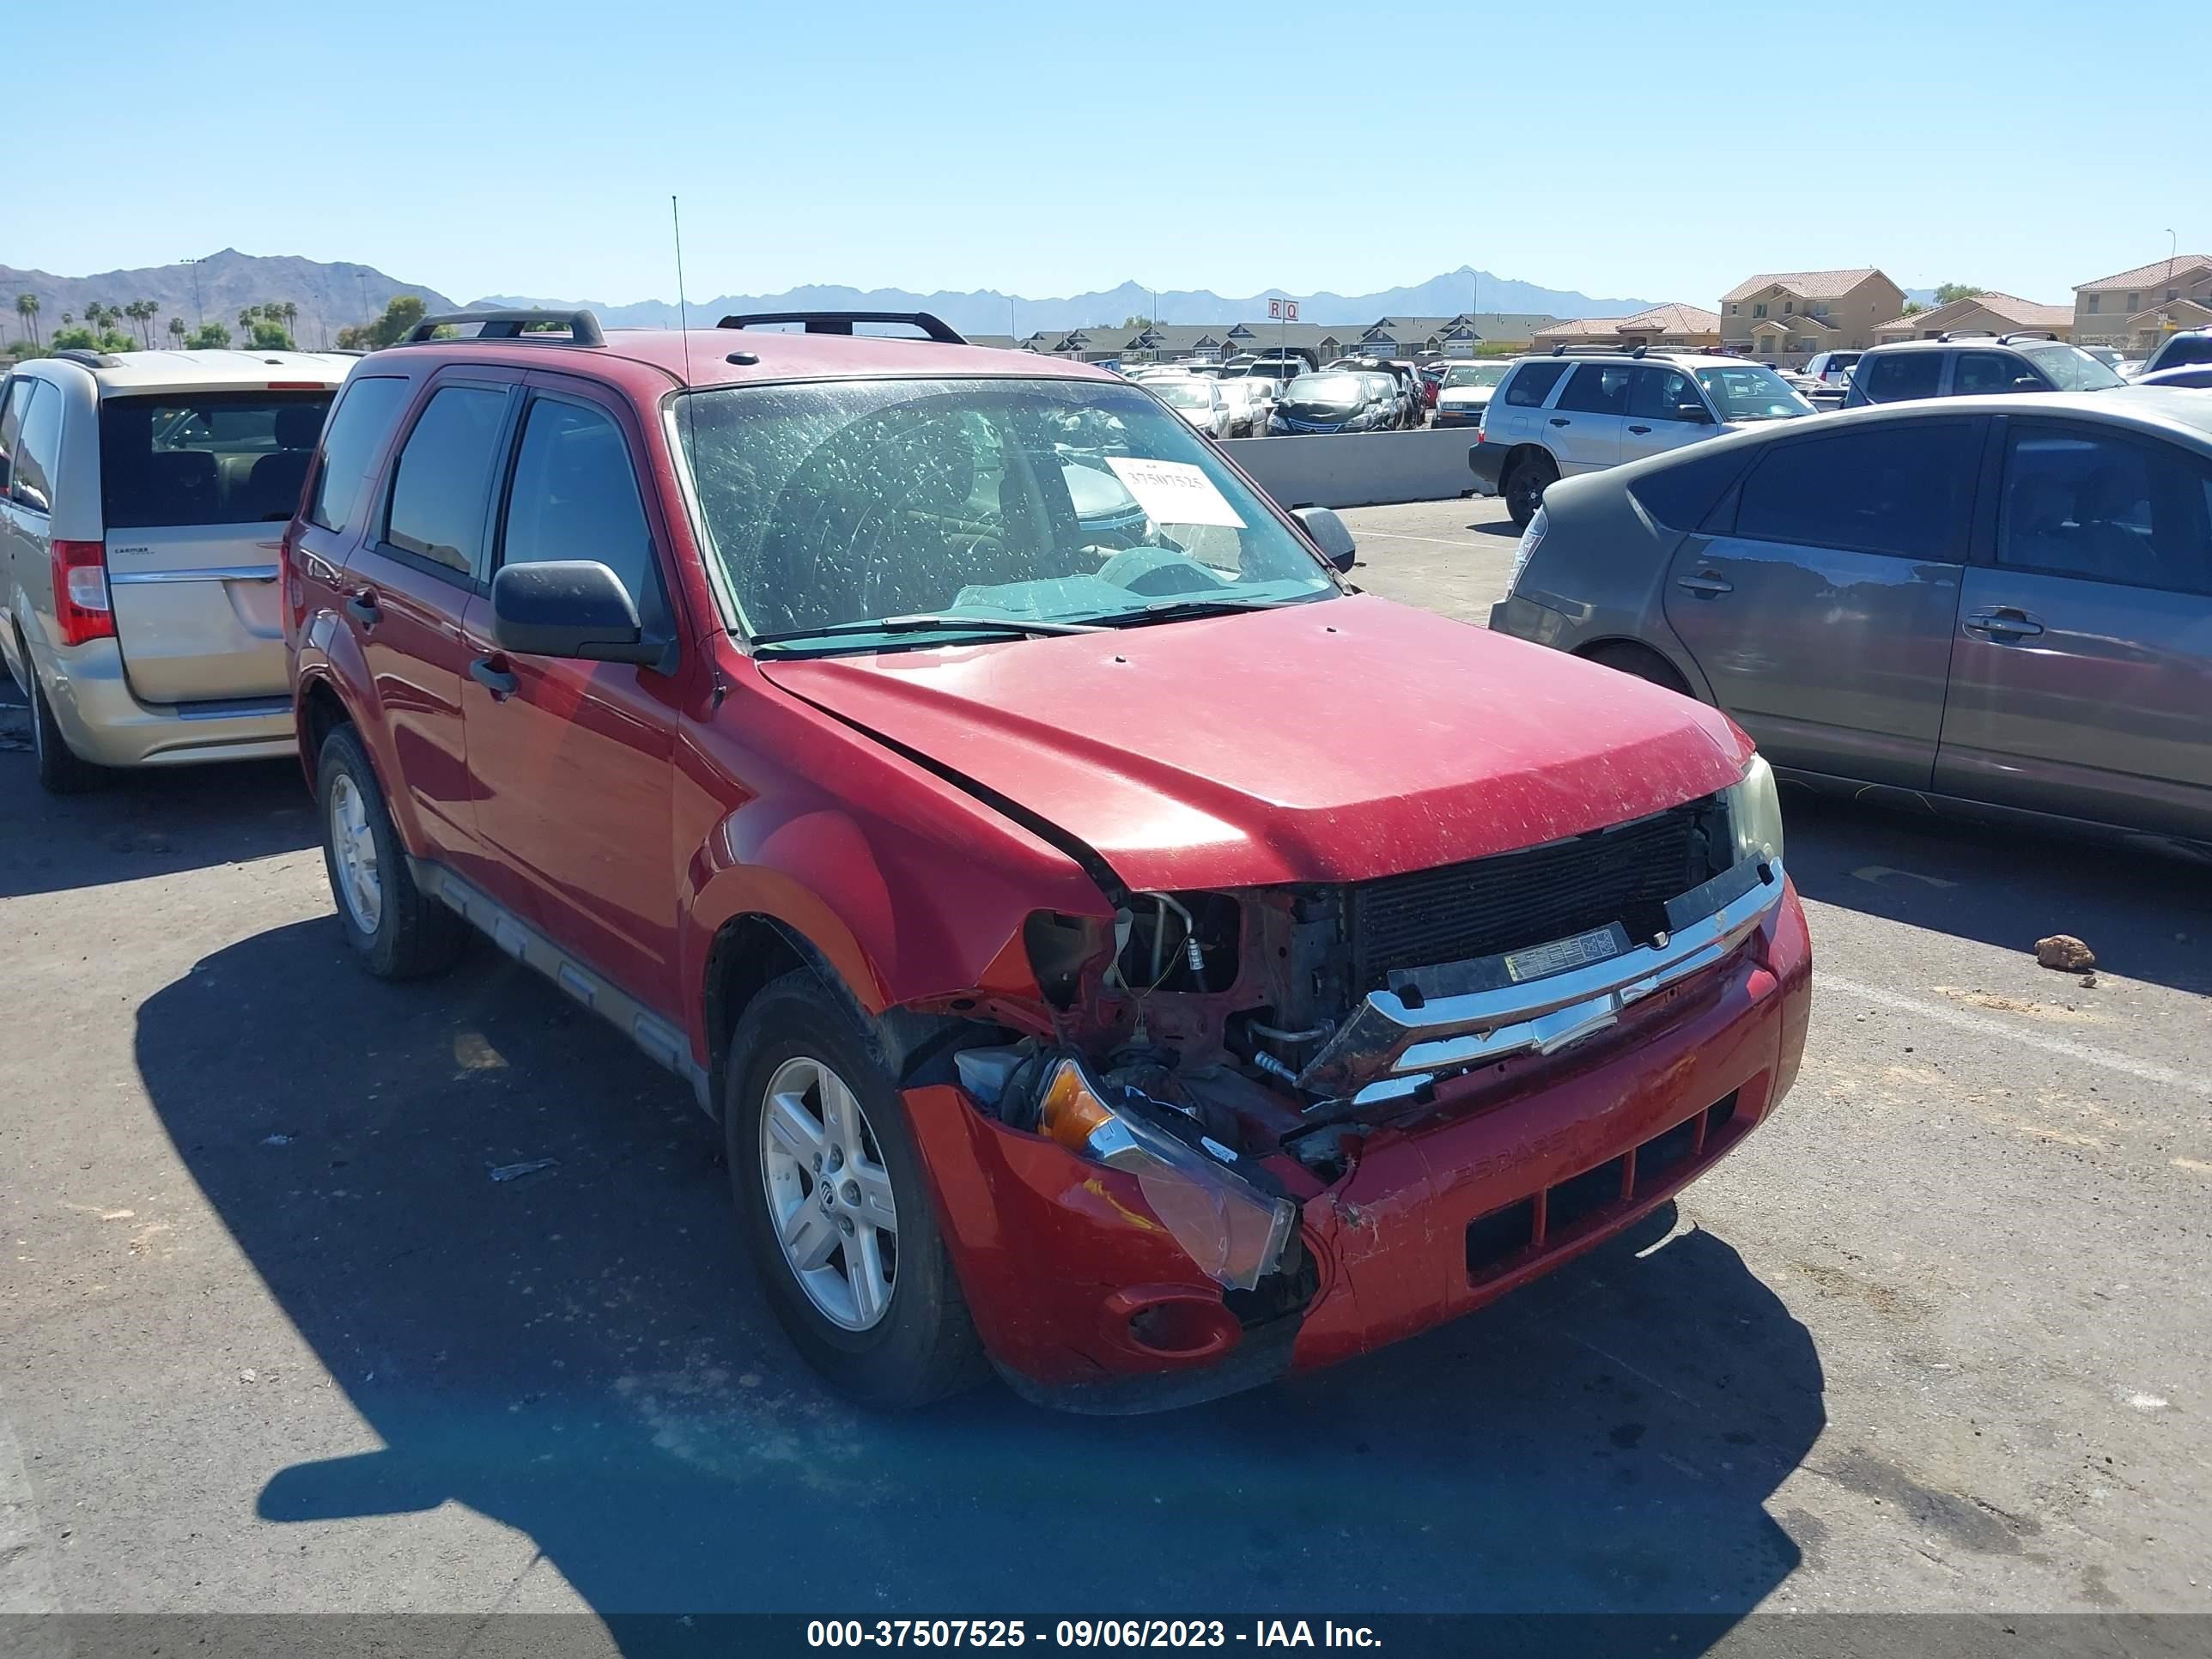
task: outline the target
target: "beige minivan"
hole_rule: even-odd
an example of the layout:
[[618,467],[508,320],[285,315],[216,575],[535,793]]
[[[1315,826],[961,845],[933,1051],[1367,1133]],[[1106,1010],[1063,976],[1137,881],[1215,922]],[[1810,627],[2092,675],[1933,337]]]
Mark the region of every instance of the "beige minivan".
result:
[[295,510],[329,404],[356,358],[349,354],[207,349],[112,354],[68,350],[20,364],[0,387],[0,568],[7,612],[0,620],[0,655],[30,702],[40,781],[63,793],[95,783],[102,769],[199,763],[285,755],[295,748],[279,605],[279,538]]

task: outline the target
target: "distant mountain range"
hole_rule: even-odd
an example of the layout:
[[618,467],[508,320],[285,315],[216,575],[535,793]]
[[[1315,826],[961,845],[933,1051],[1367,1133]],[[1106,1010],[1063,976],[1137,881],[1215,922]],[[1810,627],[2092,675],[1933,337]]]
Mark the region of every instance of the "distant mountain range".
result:
[[162,308],[151,330],[157,343],[166,343],[167,319],[174,315],[194,325],[204,320],[224,323],[235,330],[237,313],[246,307],[288,301],[300,307],[295,336],[304,347],[333,343],[341,328],[380,315],[391,299],[402,294],[420,296],[430,310],[459,309],[451,300],[426,287],[399,281],[368,266],[348,263],[324,263],[294,256],[253,257],[228,248],[197,261],[71,277],[0,264],[0,328],[10,340],[21,332],[14,308],[16,295],[28,292],[40,301],[36,322],[41,337],[50,338],[65,312],[81,319],[87,302],[120,307],[139,300],[152,300]]
[[[73,277],[0,264],[0,336],[16,337],[12,303],[19,293],[37,295],[40,335],[50,337],[65,313],[80,319],[87,302],[116,306],[151,299],[162,312],[151,325],[157,343],[164,339],[169,316],[231,324],[243,307],[289,301],[300,307],[295,334],[303,346],[326,345],[343,326],[373,319],[398,295],[415,295],[432,311],[468,309],[426,285],[404,282],[368,266],[285,256],[252,256],[228,248],[196,261]],[[966,333],[1024,335],[1042,329],[1117,324],[1130,315],[1155,315],[1166,323],[1224,324],[1263,317],[1269,295],[1227,298],[1206,290],[1160,290],[1158,295],[1137,283],[1127,282],[1110,289],[1060,298],[1031,299],[991,290],[930,293],[810,285],[769,295],[723,295],[690,302],[694,322],[738,311],[860,309],[932,312]],[[1601,298],[1499,277],[1464,266],[1420,283],[1359,295],[1299,295],[1303,321],[1328,325],[1365,323],[1384,315],[1450,315],[1470,310],[1540,313],[1565,318],[1626,314],[1652,303],[1639,298]],[[675,327],[679,312],[672,301],[647,301],[626,303],[494,295],[471,302],[472,307],[589,306],[608,326]]]
[[[720,295],[690,302],[694,322],[734,312],[828,309],[929,311],[964,333],[1027,335],[1037,330],[1118,324],[1129,316],[1155,316],[1163,323],[1216,325],[1263,319],[1270,294],[1227,298],[1206,290],[1159,290],[1157,295],[1136,283],[1062,298],[1033,299],[989,290],[920,294],[901,289],[860,290],[844,286],[808,285],[772,295]],[[1474,310],[1550,314],[1563,318],[1624,315],[1648,307],[1653,301],[1632,298],[1601,298],[1509,280],[1466,266],[1419,283],[1357,296],[1324,292],[1299,296],[1302,321],[1324,325],[1365,324],[1386,315],[1448,316]],[[571,309],[586,306],[608,326],[676,327],[679,318],[675,304],[659,301],[623,303],[495,295],[476,303],[482,306]]]

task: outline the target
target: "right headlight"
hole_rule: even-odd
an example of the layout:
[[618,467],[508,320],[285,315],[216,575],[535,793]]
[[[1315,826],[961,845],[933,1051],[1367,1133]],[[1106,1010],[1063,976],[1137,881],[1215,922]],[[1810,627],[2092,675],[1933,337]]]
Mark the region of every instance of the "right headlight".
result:
[[1733,848],[1733,864],[1754,856],[1771,860],[1782,858],[1784,852],[1784,828],[1778,790],[1771,768],[1760,755],[1753,754],[1741,779],[1725,793]]
[[1279,1266],[1297,1224],[1297,1209],[1288,1196],[1260,1189],[1247,1159],[1202,1133],[1194,1123],[1172,1129],[1173,1109],[1097,1081],[1078,1060],[1063,1056],[1045,1080],[1040,1113],[1042,1131],[1066,1149],[1133,1175],[1161,1224],[1207,1275],[1226,1286],[1249,1291]]

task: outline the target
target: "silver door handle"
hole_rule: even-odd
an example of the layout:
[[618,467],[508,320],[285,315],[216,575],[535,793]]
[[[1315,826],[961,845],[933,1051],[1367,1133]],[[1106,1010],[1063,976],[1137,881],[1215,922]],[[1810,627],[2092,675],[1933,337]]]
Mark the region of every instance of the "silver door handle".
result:
[[2002,639],[2022,639],[2042,635],[2045,630],[2040,623],[2019,611],[1989,611],[1969,614],[1965,624],[1968,631]]
[[1700,573],[1677,579],[1678,586],[1699,595],[1710,597],[1733,592],[1733,584],[1710,573]]

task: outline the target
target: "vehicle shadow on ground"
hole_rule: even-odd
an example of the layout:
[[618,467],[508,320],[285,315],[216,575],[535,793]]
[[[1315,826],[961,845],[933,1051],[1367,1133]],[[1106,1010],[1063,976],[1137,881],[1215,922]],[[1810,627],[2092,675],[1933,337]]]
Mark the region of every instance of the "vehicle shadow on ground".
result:
[[2102,969],[2199,994],[2212,992],[2212,866],[2157,851],[2106,845],[1925,816],[1784,785],[1784,802],[1788,867],[1802,897],[2029,955],[2039,939],[2058,933],[2080,937],[2097,952]]
[[1522,533],[1521,528],[1514,524],[1510,519],[1497,520],[1485,520],[1468,524],[1466,528],[1473,533],[1517,540]]
[[0,834],[15,851],[0,866],[0,898],[75,890],[228,863],[240,863],[317,845],[319,826],[297,763],[292,760],[111,772],[88,794],[67,797],[51,796],[37,784],[33,755],[9,741],[4,709],[0,712]]
[[[1486,1313],[1336,1370],[1168,1416],[1097,1420],[1030,1408],[995,1382],[935,1409],[895,1419],[857,1413],[823,1392],[782,1339],[738,1255],[717,1135],[683,1088],[538,979],[484,949],[442,981],[392,988],[362,976],[328,920],[272,930],[209,957],[140,1010],[137,1061],[161,1122],[216,1212],[384,1449],[296,1464],[272,1445],[258,1508],[270,1522],[333,1522],[462,1503],[526,1534],[632,1654],[654,1646],[619,1615],[671,1610],[1120,1612],[1658,1608],[1727,1616],[1751,1607],[1796,1565],[1799,1552],[1762,1506],[1824,1428],[1823,1372],[1809,1334],[1719,1237],[1677,1226],[1671,1205],[1640,1230]],[[550,1158],[538,1172],[497,1181],[504,1166]]]

